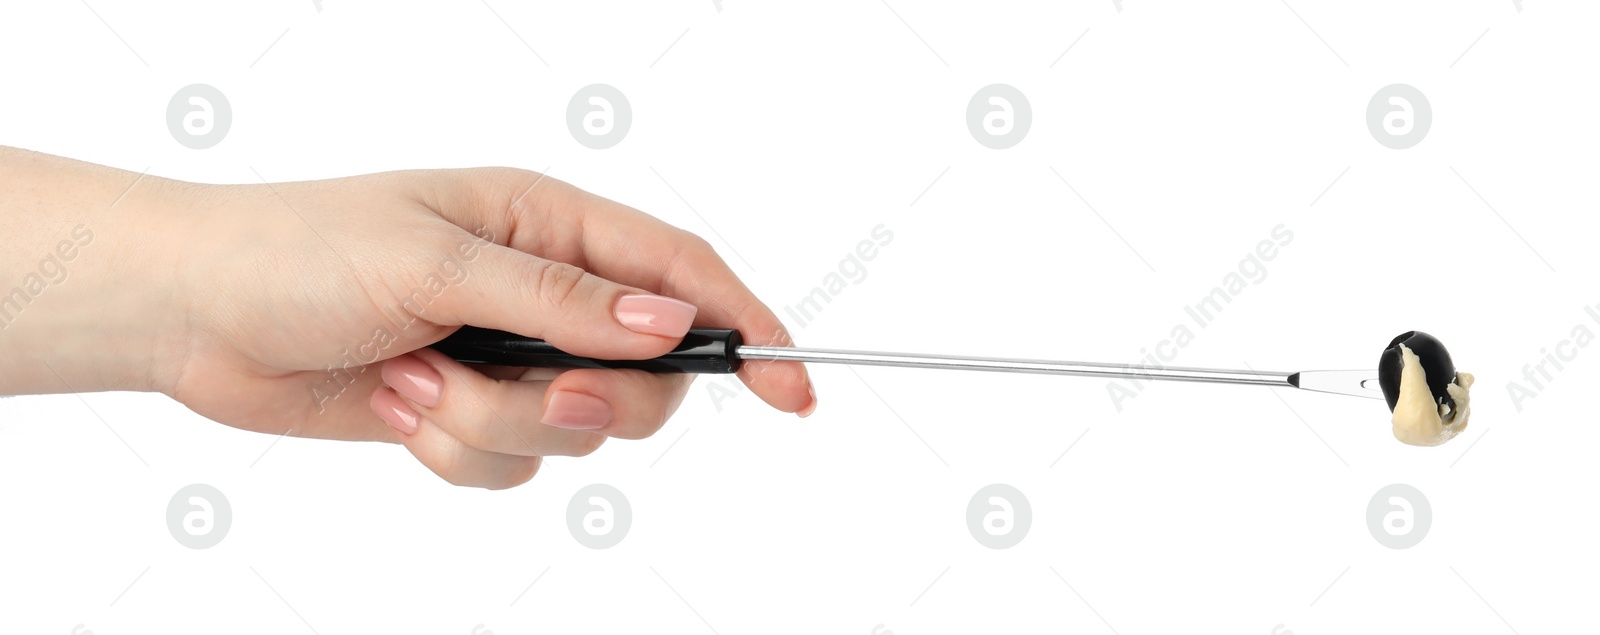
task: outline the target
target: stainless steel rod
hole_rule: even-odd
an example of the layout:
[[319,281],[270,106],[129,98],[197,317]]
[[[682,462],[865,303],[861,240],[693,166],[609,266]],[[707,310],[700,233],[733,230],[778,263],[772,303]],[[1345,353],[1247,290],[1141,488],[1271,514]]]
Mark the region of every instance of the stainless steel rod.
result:
[[813,349],[744,345],[737,349],[738,356],[745,360],[791,361],[919,368],[947,369],[1116,378],[1139,380],[1160,380],[1293,387],[1289,373],[1265,371],[1216,369],[1185,367],[1150,367],[1128,364],[957,356],[822,349]]

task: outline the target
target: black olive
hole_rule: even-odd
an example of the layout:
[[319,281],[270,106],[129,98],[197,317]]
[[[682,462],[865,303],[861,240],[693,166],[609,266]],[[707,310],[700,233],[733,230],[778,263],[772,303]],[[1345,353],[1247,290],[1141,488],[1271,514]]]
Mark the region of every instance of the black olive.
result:
[[1419,331],[1411,331],[1395,337],[1383,351],[1379,366],[1379,383],[1391,412],[1398,402],[1404,357],[1399,346],[1403,344],[1417,357],[1426,376],[1427,387],[1436,406],[1441,404],[1449,406],[1449,413],[1454,414],[1456,406],[1446,387],[1456,381],[1456,371],[1449,353],[1438,339]]

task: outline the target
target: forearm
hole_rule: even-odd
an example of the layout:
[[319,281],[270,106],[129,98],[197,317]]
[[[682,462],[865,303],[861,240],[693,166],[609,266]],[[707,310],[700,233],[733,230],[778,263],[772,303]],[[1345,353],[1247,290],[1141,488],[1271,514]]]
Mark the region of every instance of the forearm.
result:
[[177,223],[173,209],[186,184],[0,146],[0,394],[34,394],[115,390],[165,390],[181,365],[183,304],[173,282],[179,251],[170,231]]

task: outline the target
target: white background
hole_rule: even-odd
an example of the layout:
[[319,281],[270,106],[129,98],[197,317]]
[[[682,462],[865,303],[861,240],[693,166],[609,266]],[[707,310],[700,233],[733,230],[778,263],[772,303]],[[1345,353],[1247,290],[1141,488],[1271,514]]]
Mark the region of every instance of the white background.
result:
[[[807,421],[770,411],[749,393],[716,402],[702,377],[676,419],[649,441],[613,442],[589,458],[550,461],[533,483],[501,493],[448,487],[396,446],[275,438],[224,428],[154,395],[102,394],[0,399],[0,630],[8,633],[417,632],[954,633],[958,632],[1529,633],[1593,629],[1596,423],[1588,386],[1600,376],[1600,352],[1583,349],[1532,398],[1513,404],[1507,385],[1592,319],[1597,158],[1595,6],[1538,0],[1453,2],[1029,3],[803,2],[372,2],[88,2],[7,3],[0,15],[0,143],[206,183],[309,179],[393,169],[504,164],[547,172],[705,235],[783,317],[881,223],[895,235],[859,278],[794,335],[801,345],[1133,362],[1158,345],[1280,223],[1295,237],[1173,363],[1266,369],[1371,368],[1391,336],[1415,328],[1437,334],[1479,382],[1469,429],[1442,448],[1405,447],[1391,437],[1382,403],[1287,390],[1178,384],[1151,385],[1118,411],[1102,380],[813,366],[822,407]],[[232,129],[217,147],[195,151],[176,143],[164,120],[169,98],[193,82],[217,86],[232,104]],[[580,546],[565,527],[568,499],[591,482],[617,486],[634,510],[632,532],[608,551]],[[167,500],[190,482],[216,486],[233,507],[233,527],[217,547],[191,551],[167,533]],[[618,87],[633,105],[632,131],[607,151],[580,146],[565,125],[568,98],[593,82]],[[982,547],[965,526],[968,499],[990,482],[1018,487],[1034,511],[1030,533],[1010,550]],[[1412,549],[1387,549],[1366,528],[1368,499],[1391,482],[1416,486],[1433,507],[1432,530]],[[992,82],[1016,86],[1033,107],[1029,134],[1010,150],[979,146],[965,123],[968,99]],[[1432,129],[1410,150],[1380,146],[1365,124],[1367,101],[1394,82],[1416,86],[1432,104]],[[0,272],[7,289],[26,272]]]

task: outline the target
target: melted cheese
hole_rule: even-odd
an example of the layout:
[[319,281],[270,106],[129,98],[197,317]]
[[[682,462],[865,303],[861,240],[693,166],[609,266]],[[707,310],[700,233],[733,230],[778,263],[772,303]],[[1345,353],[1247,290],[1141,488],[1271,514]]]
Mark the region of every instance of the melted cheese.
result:
[[1450,406],[1437,402],[1428,387],[1426,375],[1416,354],[1402,344],[1402,371],[1399,396],[1393,411],[1392,423],[1394,436],[1403,443],[1420,446],[1435,446],[1450,440],[1466,427],[1470,415],[1469,390],[1474,380],[1471,374],[1458,372],[1454,382],[1447,385],[1447,390],[1457,409],[1452,413]]

